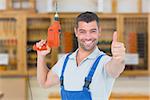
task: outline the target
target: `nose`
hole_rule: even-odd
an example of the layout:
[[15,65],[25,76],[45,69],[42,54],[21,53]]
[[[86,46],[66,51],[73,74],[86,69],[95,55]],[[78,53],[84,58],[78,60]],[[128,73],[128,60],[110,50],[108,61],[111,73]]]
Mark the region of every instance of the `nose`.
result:
[[91,40],[91,36],[92,37],[90,33],[91,32],[87,32],[85,36],[86,41],[87,40]]

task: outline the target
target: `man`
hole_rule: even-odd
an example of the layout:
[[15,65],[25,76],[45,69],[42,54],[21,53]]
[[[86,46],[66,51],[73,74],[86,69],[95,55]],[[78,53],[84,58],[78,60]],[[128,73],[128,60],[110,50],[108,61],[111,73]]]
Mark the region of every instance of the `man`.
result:
[[[76,20],[76,25],[74,29],[78,42],[78,49],[74,52],[70,54],[67,54],[60,59],[53,67],[52,70],[48,71],[44,60],[46,55],[50,52],[50,48],[49,50],[41,51],[37,51],[38,58],[37,63],[37,77],[39,84],[45,88],[46,88],[59,84],[61,85],[61,96],[62,100],[108,100],[109,97],[112,89],[115,78],[117,78],[124,69],[125,67],[124,58],[125,60],[125,49],[124,44],[117,41],[117,32],[114,32],[113,37],[112,46],[111,44],[112,57],[109,56],[104,53],[98,49],[97,44],[99,37],[101,38],[99,32],[100,34],[101,29],[99,23],[99,19],[95,13],[89,12],[84,12],[79,15]],[[38,47],[42,46],[45,42],[46,41],[42,40],[40,42],[36,44]]]

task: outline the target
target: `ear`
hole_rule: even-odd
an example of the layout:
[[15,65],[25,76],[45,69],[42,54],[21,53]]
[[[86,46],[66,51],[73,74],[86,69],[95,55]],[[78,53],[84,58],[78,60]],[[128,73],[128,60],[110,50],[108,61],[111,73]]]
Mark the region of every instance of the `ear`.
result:
[[74,28],[75,36],[78,37],[77,32],[77,30],[75,26]]

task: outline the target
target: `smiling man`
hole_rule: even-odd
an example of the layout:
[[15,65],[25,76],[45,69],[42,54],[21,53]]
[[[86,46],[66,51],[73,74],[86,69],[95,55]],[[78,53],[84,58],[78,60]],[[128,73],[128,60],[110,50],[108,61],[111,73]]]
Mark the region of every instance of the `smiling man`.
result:
[[[37,77],[39,84],[45,88],[47,88],[53,86],[60,83],[61,95],[62,100],[108,100],[115,80],[125,68],[125,62],[124,64],[125,56],[125,48],[123,43],[117,41],[117,32],[114,32],[113,37],[112,46],[111,44],[112,57],[111,57],[107,55],[103,52],[99,50],[97,46],[98,40],[99,38],[103,38],[104,37],[100,37],[101,28],[98,16],[95,13],[91,12],[84,12],[79,15],[76,19],[76,25],[74,29],[76,37],[77,37],[79,47],[78,48],[75,52],[67,54],[60,59],[53,67],[52,70],[48,71],[46,67],[45,58],[45,56],[49,53],[51,49],[49,48],[48,50],[42,51],[37,51],[38,56],[37,65]],[[43,45],[46,41],[43,40],[36,44],[39,47]]]

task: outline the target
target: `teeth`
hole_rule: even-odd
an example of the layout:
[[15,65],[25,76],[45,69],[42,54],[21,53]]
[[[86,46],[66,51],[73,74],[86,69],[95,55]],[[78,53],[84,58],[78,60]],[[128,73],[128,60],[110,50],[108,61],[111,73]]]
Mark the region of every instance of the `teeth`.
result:
[[86,44],[88,44],[92,43],[92,41],[85,41]]

